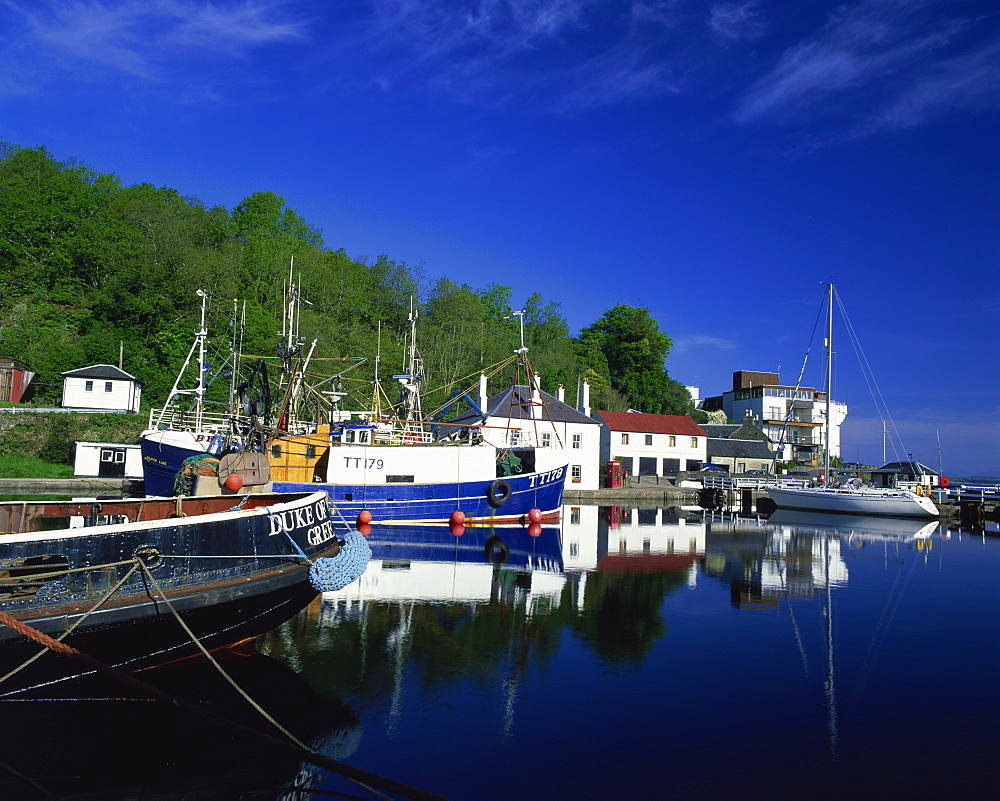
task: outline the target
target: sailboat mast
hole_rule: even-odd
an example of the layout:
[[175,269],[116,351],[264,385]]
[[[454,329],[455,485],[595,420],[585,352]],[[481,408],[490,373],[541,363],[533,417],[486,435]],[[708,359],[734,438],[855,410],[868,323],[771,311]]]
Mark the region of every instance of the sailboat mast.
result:
[[830,478],[830,449],[831,415],[832,369],[832,359],[833,351],[832,346],[833,324],[833,283],[828,283],[827,288],[827,323],[826,346],[826,388],[825,411],[824,458],[824,471],[825,479],[829,484]]

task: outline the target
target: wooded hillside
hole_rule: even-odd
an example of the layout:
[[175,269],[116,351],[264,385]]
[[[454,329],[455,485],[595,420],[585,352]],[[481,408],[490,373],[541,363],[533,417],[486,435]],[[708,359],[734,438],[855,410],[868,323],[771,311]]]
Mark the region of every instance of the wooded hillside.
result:
[[[319,232],[271,191],[255,192],[232,209],[210,207],[171,188],[140,184],[125,187],[114,174],[100,174],[74,161],[58,162],[44,149],[0,144],[0,354],[22,361],[38,374],[33,402],[55,406],[60,398],[63,371],[100,363],[118,365],[142,381],[144,407],[162,404],[190,347],[200,316],[199,288],[208,294],[207,327],[217,360],[229,350],[235,316],[246,320],[242,354],[276,361],[285,290],[290,272],[304,300],[299,336],[307,343],[318,340],[310,371],[337,375],[362,357],[369,359],[345,373],[340,383],[358,396],[347,400],[347,408],[368,408],[376,364],[381,378],[403,371],[411,299],[419,315],[418,342],[425,369],[428,411],[449,398],[453,384],[465,390],[475,384],[479,373],[507,360],[519,346],[519,320],[511,312],[523,310],[524,341],[546,392],[565,385],[567,401],[574,404],[580,379],[592,382],[592,407],[684,414],[694,411],[683,387],[668,377],[663,365],[672,343],[645,309],[617,305],[573,338],[556,302],[535,295],[516,303],[510,287],[495,283],[478,289],[443,278],[429,281],[424,271],[387,255],[359,260],[324,242]],[[513,370],[492,380],[496,390],[514,380]]]

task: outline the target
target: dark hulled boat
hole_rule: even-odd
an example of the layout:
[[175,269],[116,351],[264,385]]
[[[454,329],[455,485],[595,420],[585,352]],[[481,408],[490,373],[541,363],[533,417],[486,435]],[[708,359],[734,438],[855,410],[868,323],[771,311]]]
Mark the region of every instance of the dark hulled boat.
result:
[[[223,647],[260,635],[297,614],[318,594],[309,576],[312,565],[338,555],[341,546],[330,517],[329,499],[325,492],[297,495],[216,496],[166,500],[140,499],[87,502],[0,502],[0,671],[0,697],[28,684],[27,678],[10,674],[44,646],[28,638],[38,631],[104,663],[127,671],[169,662],[201,652],[195,639],[207,650]],[[37,683],[40,669],[45,679],[89,672],[90,666],[71,655],[44,654],[28,672]]]

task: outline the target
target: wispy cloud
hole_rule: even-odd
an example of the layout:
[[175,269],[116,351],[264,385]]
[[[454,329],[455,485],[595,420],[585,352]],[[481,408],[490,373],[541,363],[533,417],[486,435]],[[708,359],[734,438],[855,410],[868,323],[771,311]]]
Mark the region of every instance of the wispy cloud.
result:
[[736,342],[728,339],[713,336],[696,334],[691,334],[675,338],[672,353],[677,355],[698,349],[729,350],[736,350],[738,346]]
[[747,0],[743,2],[730,2],[713,5],[709,14],[708,24],[713,33],[725,40],[733,41],[744,40],[754,40],[760,38],[766,30],[767,26],[761,14],[759,3],[755,0]]
[[227,58],[246,54],[253,47],[269,43],[289,41],[303,37],[303,25],[282,18],[285,4],[277,2],[249,2],[226,0],[210,3],[193,0],[82,0],[28,4],[6,0],[0,4],[0,14],[4,17],[0,42],[4,55],[0,55],[0,64],[40,88],[53,79],[118,76],[169,81],[172,65],[191,57]]
[[595,108],[676,91],[670,69],[658,49],[662,44],[660,33],[676,22],[673,2],[608,2],[604,0],[473,0],[461,4],[424,0],[373,0],[371,17],[357,23],[341,43],[341,48],[369,55],[377,75],[373,82],[385,89],[407,84],[414,88],[428,88],[458,101],[497,104],[535,98],[540,106],[559,112]]
[[837,119],[842,129],[840,136],[856,136],[882,129],[912,126],[944,111],[990,105],[995,107],[1000,95],[1000,62],[996,58],[1000,45],[996,19],[975,19],[953,15],[962,5],[930,0],[868,0],[836,10],[822,29],[787,48],[773,68],[747,89],[736,108],[735,117],[739,122],[800,122],[828,118]]

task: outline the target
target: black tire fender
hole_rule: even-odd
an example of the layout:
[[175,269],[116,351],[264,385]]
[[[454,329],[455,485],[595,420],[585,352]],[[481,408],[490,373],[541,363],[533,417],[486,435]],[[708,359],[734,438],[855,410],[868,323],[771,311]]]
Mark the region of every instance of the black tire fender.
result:
[[497,508],[504,505],[510,499],[512,492],[512,488],[509,482],[504,479],[497,479],[489,484],[486,495],[488,502],[492,507]]

